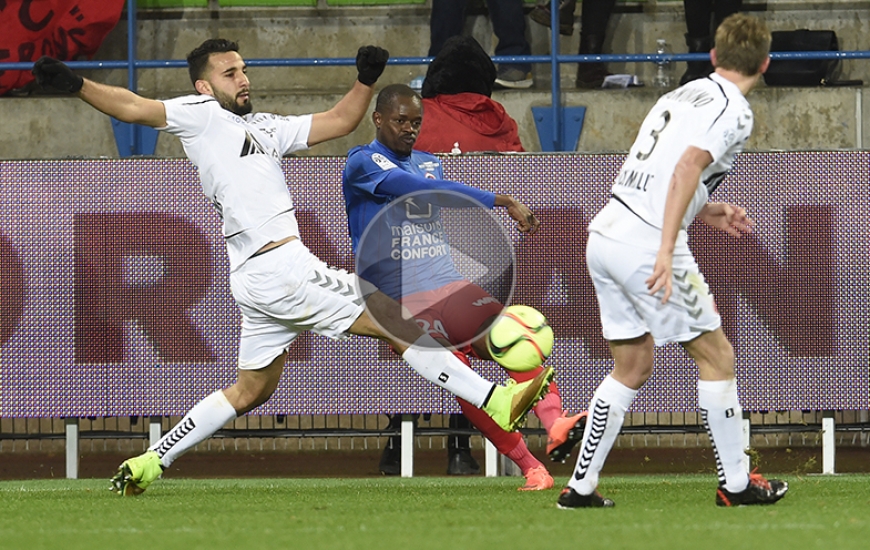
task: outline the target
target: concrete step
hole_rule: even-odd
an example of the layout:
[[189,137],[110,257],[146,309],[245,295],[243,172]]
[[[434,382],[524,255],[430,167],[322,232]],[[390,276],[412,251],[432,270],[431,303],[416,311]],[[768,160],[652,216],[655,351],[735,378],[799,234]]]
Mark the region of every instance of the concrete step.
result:
[[[359,45],[374,43],[388,48],[395,57],[425,57],[429,43],[428,25],[430,9],[426,4],[383,6],[334,6],[322,0],[313,7],[220,7],[217,2],[206,2],[211,7],[139,10],[137,56],[141,59],[181,59],[207,37],[221,36],[238,40],[245,58],[353,57]],[[748,148],[752,150],[862,148],[867,119],[863,88],[760,88],[749,96],[756,112],[756,127]],[[54,158],[72,156],[118,156],[109,119],[73,98],[0,97],[4,123],[0,127],[0,158]],[[586,152],[626,151],[630,145],[641,120],[662,90],[653,88],[584,91],[574,88],[576,64],[560,65],[563,106],[586,106],[585,121],[576,150]],[[292,114],[316,112],[330,108],[352,84],[356,73],[352,67],[250,67],[256,110]],[[870,12],[863,1],[770,0],[763,3],[744,2],[744,9],[766,19],[773,30],[802,28],[836,29],[842,51],[866,48],[866,36],[870,35]],[[648,0],[644,2],[620,2],[607,28],[606,53],[653,53],[656,39],[662,37],[672,44],[674,52],[683,52],[685,25],[681,1]],[[524,146],[530,151],[541,151],[530,107],[551,105],[549,64],[534,65],[535,87],[526,91],[498,91],[494,95],[517,121]],[[190,93],[191,85],[185,69],[144,69],[137,72],[140,93],[146,97],[165,98]],[[316,146],[309,154],[344,155],[350,147],[373,139],[373,126],[368,118],[347,138]],[[94,59],[113,60],[126,59],[126,28],[123,22],[111,33]],[[491,52],[494,40],[486,15],[469,15],[466,31],[472,34]],[[379,83],[406,82],[425,73],[425,66],[390,65]],[[527,32],[534,54],[550,53],[550,29],[529,21]],[[870,81],[870,60],[844,60],[842,77]],[[642,80],[651,81],[652,63],[610,63],[610,72],[637,74]],[[93,70],[85,74],[97,81],[127,87],[125,70]],[[184,156],[179,143],[169,135],[159,136],[157,155]],[[574,36],[560,38],[560,52],[567,55],[578,52],[580,16],[577,9]],[[683,64],[677,64],[675,76],[682,74]]]
[[[863,88],[783,88],[761,87],[751,93],[749,98],[756,116],[754,133],[746,149],[759,151],[776,150],[823,150],[864,148],[863,135],[870,135],[870,109]],[[0,158],[9,159],[84,157],[117,157],[118,153],[109,118],[74,97],[39,97],[1,99],[4,123],[0,127]],[[562,105],[587,107],[578,145],[567,144],[568,149],[583,152],[611,152],[628,150],[636,134],[639,124],[662,90],[653,88],[636,88],[625,90],[565,91]],[[497,91],[494,96],[518,122],[521,140],[528,151],[541,151],[531,107],[552,105],[550,92],[542,90],[520,91]],[[339,100],[340,94],[329,93],[315,94],[299,92],[266,94],[255,97],[257,110],[287,114],[301,114],[325,110]],[[344,156],[350,147],[373,140],[375,130],[367,116],[356,131],[344,138],[321,144],[303,154]],[[176,137],[160,133],[155,154],[160,156],[177,157],[185,156]]]

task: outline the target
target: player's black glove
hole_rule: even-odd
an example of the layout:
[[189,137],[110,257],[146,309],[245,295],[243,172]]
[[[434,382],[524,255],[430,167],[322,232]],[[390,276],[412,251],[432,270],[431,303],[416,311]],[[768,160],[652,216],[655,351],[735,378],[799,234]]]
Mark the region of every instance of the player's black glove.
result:
[[49,86],[66,93],[76,93],[83,87],[83,78],[77,75],[64,63],[56,59],[47,56],[43,56],[35,62],[32,73],[35,77],[38,84],[44,88]]
[[367,86],[371,86],[376,82],[383,72],[389,57],[389,52],[383,48],[369,45],[360,47],[356,59],[356,64],[358,71],[358,80]]

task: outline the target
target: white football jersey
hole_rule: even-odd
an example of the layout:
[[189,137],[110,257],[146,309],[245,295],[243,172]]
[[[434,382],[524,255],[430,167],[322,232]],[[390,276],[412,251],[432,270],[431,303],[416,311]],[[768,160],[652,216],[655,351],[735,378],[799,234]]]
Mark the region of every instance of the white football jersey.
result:
[[604,209],[590,222],[589,230],[619,241],[657,250],[660,244],[666,200],[671,179],[678,161],[689,145],[708,151],[714,160],[702,173],[696,190],[683,219],[675,253],[688,253],[686,229],[731,168],[735,158],[750,136],[753,124],[753,114],[748,102],[735,84],[714,73],[710,77],[692,81],[662,96],[653,107],[645,119],[612,188],[612,198]]
[[280,160],[286,154],[307,148],[312,116],[283,116],[267,113],[249,114],[241,117],[221,107],[217,100],[208,95],[190,95],[164,101],[168,126],[159,129],[179,137],[187,156],[198,168],[203,191],[221,215],[231,270],[235,270],[265,244],[291,236],[299,236],[293,201],[286,183]]

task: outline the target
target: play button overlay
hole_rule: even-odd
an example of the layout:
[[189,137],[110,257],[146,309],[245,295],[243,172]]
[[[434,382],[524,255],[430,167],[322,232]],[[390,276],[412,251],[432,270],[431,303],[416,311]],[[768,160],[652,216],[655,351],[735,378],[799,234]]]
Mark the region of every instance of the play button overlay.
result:
[[[451,289],[463,287],[455,283],[466,281],[477,285],[502,305],[509,304],[514,291],[516,276],[516,261],[513,247],[504,222],[494,215],[493,211],[470,197],[453,191],[420,191],[395,199],[381,208],[368,224],[356,247],[355,268],[359,277],[375,286],[384,293],[400,302],[409,297],[430,299],[433,309],[444,309],[443,315],[468,315],[461,307],[454,312],[442,306],[449,301]],[[459,348],[471,342],[452,342]],[[389,325],[374,317],[381,327]]]

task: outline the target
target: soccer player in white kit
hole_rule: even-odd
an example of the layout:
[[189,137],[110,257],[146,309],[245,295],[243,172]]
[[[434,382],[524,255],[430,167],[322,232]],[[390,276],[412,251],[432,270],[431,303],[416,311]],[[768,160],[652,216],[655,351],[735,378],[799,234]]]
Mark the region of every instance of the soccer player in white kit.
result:
[[715,502],[722,506],[775,503],[787,492],[787,483],[748,473],[743,462],[742,417],[734,371],[734,350],[721,329],[721,318],[687,243],[687,228],[696,216],[704,223],[738,237],[751,231],[752,222],[743,208],[725,203],[707,202],[750,136],[754,116],[745,97],[768,66],[771,35],[764,21],[737,13],[727,18],[718,28],[711,57],[716,70],[712,75],[689,83],[662,96],[647,115],[612,188],[612,198],[588,225],[587,265],[595,287],[603,330],[614,360],[614,368],[594,392],[575,470],[558,500],[559,508],[612,507],[613,501],[597,493],[599,473],[623,423],[625,415],[639,389],[652,374],[654,346],[678,341],[695,361],[699,371],[698,394],[699,409],[714,447],[719,483]]
[[39,84],[74,94],[100,111],[125,122],[144,124],[179,136],[188,157],[197,166],[205,195],[211,200],[222,219],[230,266],[231,291],[243,315],[236,382],[230,387],[216,391],[195,405],[176,426],[142,455],[124,461],[113,478],[111,489],[122,495],[139,495],[180,455],[207,438],[230,421],[266,402],[279,384],[291,342],[305,329],[338,340],[354,334],[385,339],[422,377],[483,409],[507,430],[515,430],[552,380],[552,368],[527,383],[498,386],[480,377],[427,334],[412,320],[403,320],[398,303],[344,271],[331,268],[314,256],[301,242],[293,204],[280,163],[282,156],[349,133],[357,127],[373,98],[373,86],[387,65],[388,52],[375,46],[360,47],[356,60],[358,78],[353,87],[331,110],[311,115],[283,116],[266,113],[252,114],[249,79],[236,43],[223,39],[208,39],[187,56],[191,80],[198,94],[162,101],[146,99],[126,89],[99,84],[76,75],[62,62],[43,56],[32,69]]

